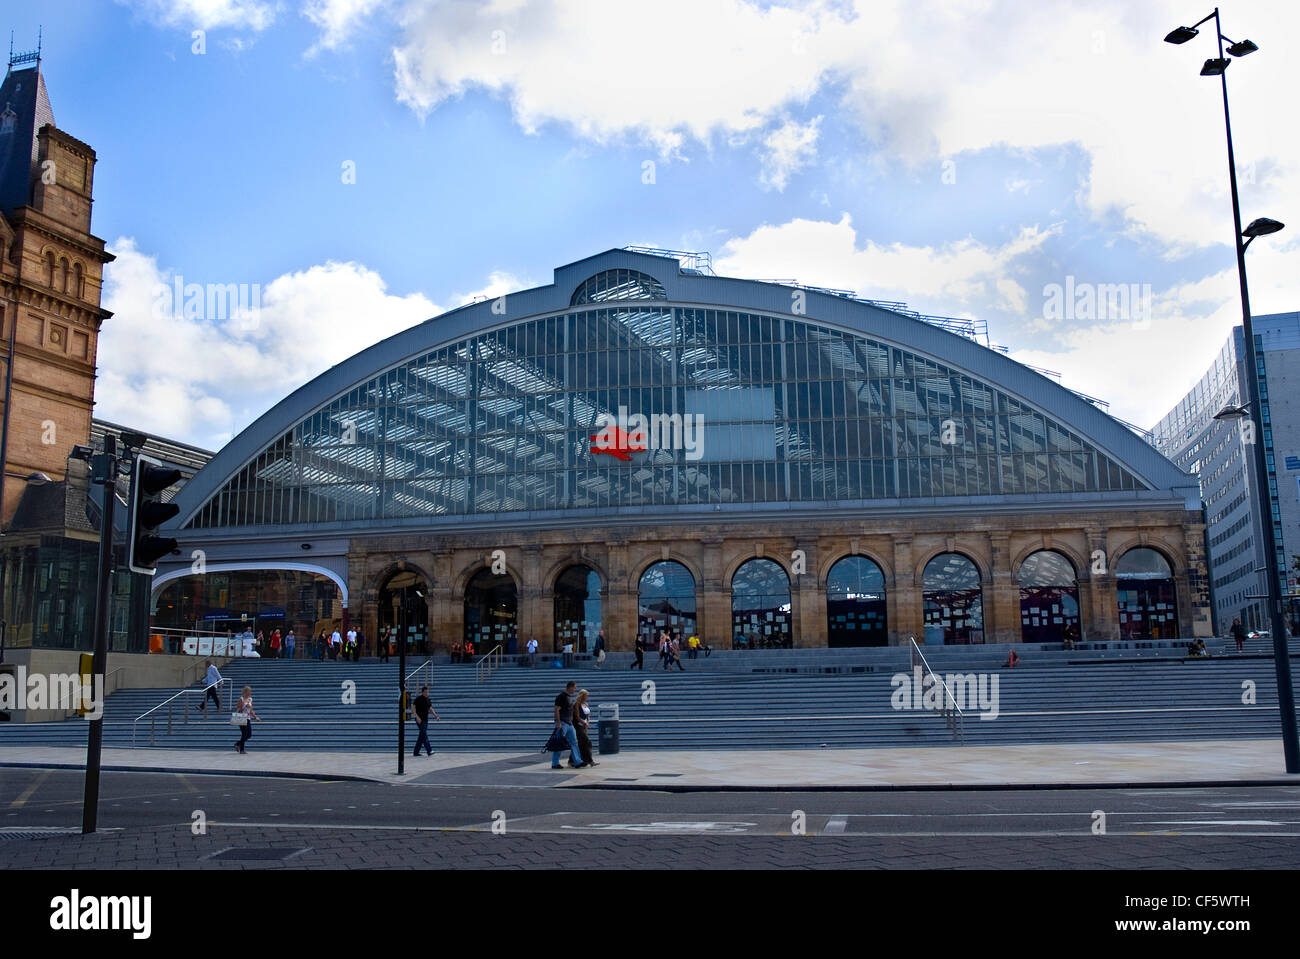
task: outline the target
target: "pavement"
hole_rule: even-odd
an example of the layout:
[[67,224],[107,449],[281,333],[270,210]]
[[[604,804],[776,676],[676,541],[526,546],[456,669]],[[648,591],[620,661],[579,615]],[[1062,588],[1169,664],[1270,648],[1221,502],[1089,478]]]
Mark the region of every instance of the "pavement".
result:
[[[440,752],[432,756],[406,757],[404,775],[397,775],[395,754],[251,750],[247,754],[202,749],[104,749],[101,762],[104,770],[236,774],[334,780],[353,779],[398,784],[504,787],[770,791],[894,789],[999,788],[1297,784],[1300,776],[1285,774],[1280,741],[1272,739],[897,748],[752,750],[660,750],[599,755],[593,769],[552,771],[548,754]],[[0,749],[0,766],[84,769],[86,749],[63,747],[4,747]]]

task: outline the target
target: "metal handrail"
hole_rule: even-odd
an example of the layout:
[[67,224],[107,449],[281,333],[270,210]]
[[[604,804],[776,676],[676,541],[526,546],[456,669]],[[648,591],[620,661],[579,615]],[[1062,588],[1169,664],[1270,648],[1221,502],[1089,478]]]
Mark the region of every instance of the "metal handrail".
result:
[[[214,687],[221,687],[229,683],[231,687],[226,696],[233,697],[233,680],[224,676],[218,682],[209,684],[198,690],[190,689],[181,690],[162,702],[146,711],[132,721],[132,748],[136,748],[136,734],[139,722],[148,717],[153,717],[150,721],[150,746],[156,745],[156,725],[157,717],[153,715],[164,706],[168,707],[166,733],[171,734],[173,723],[173,705],[176,700],[186,696],[198,694],[204,698],[200,701],[205,705],[208,691]],[[188,704],[184,704],[182,710],[182,724],[188,724]],[[228,697],[227,702],[232,701]]]
[[404,680],[405,689],[411,689],[411,679],[425,669],[429,669],[429,676],[427,682],[428,685],[432,686],[432,659],[428,658],[423,663],[416,667],[408,673]]
[[481,683],[490,677],[492,670],[501,666],[503,659],[502,645],[498,644],[476,662],[476,680]]
[[943,690],[943,703],[941,711],[947,725],[960,743],[964,744],[964,713],[957,703],[943,677],[932,670],[916,642],[914,636],[909,637],[911,647],[911,665],[914,670],[920,664],[923,669],[923,676],[930,676]]

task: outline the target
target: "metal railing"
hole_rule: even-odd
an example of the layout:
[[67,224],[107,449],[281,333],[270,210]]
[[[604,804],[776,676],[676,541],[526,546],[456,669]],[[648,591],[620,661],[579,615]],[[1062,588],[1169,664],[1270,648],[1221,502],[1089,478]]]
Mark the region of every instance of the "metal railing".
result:
[[964,744],[964,714],[941,675],[932,670],[916,642],[914,636],[909,637],[910,645],[911,666],[914,671],[919,666],[922,670],[922,678],[929,677],[932,684],[941,687],[943,694],[941,713],[947,726],[953,733],[958,742]]
[[206,704],[209,690],[216,687],[220,699],[222,687],[229,683],[231,688],[225,692],[227,697],[225,701],[228,705],[233,702],[233,679],[222,678],[218,682],[206,685],[201,690],[183,689],[140,715],[132,722],[132,748],[136,748],[136,735],[139,723],[146,718],[150,718],[149,734],[150,738],[149,746],[156,746],[156,730],[159,712],[163,707],[167,707],[166,720],[166,734],[171,734],[174,723],[174,712],[177,700],[181,700],[182,717],[181,724],[188,724],[189,714],[189,702],[183,698],[194,695],[201,695],[200,707],[206,719],[208,714]]
[[432,689],[433,681],[432,659],[428,658],[421,664],[409,672],[405,678],[405,689],[409,690],[417,687],[413,686],[412,681],[414,677],[421,676],[421,685],[428,684]]
[[502,646],[498,644],[476,662],[476,680],[481,683],[490,677],[492,670],[501,667],[503,660]]

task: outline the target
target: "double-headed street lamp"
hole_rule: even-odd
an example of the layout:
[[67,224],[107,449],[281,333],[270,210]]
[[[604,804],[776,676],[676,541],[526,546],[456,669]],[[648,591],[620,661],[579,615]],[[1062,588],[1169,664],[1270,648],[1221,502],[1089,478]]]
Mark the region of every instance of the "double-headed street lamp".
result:
[[1297,736],[1297,722],[1285,622],[1282,614],[1277,553],[1261,405],[1256,351],[1249,303],[1245,256],[1246,248],[1255,238],[1278,232],[1284,224],[1268,218],[1258,218],[1242,229],[1225,72],[1232,61],[1225,56],[1224,41],[1229,44],[1225,53],[1240,58],[1256,51],[1258,46],[1247,39],[1235,42],[1223,35],[1217,6],[1212,14],[1190,27],[1179,26],[1163,38],[1170,44],[1182,44],[1197,36],[1201,25],[1213,19],[1218,46],[1218,57],[1206,60],[1200,72],[1202,76],[1218,76],[1221,81],[1228,155],[1228,166],[1234,223],[1234,231],[1243,319],[1249,401],[1237,410],[1234,418],[1243,418],[1248,407],[1255,429],[1253,448],[1258,479],[1257,486],[1265,557],[1266,593],[1273,643],[1286,769],[1287,773],[1300,773],[1300,741]]

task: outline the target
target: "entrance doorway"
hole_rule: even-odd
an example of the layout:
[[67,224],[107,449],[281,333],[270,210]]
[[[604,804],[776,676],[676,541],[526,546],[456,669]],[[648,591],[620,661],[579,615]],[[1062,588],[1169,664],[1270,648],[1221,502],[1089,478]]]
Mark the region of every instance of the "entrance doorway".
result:
[[380,636],[392,642],[394,654],[398,651],[399,629],[405,627],[408,655],[424,655],[430,652],[428,645],[428,607],[425,598],[427,586],[423,578],[413,571],[402,571],[390,578],[380,592],[379,611]]
[[466,585],[464,608],[464,641],[473,644],[476,655],[487,653],[499,644],[507,654],[517,650],[517,587],[510,574],[493,574],[490,569],[482,569]]

